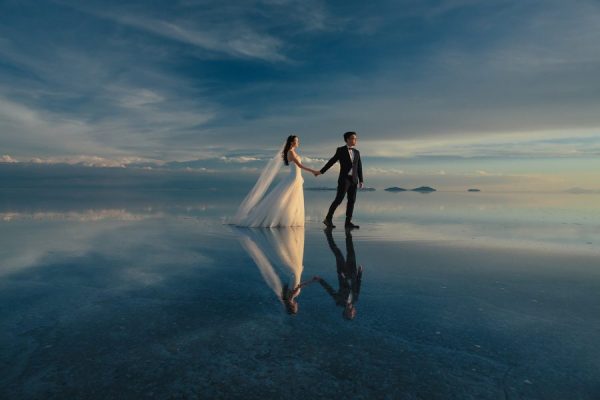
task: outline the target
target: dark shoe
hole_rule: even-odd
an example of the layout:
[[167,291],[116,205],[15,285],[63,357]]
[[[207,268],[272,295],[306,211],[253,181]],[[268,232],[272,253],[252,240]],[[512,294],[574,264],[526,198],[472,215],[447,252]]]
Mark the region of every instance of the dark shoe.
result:
[[323,221],[324,224],[329,228],[334,228],[337,227],[333,224],[331,219],[325,218]]
[[345,224],[345,228],[348,229],[358,229],[361,227],[358,225],[356,225],[351,222],[346,222]]

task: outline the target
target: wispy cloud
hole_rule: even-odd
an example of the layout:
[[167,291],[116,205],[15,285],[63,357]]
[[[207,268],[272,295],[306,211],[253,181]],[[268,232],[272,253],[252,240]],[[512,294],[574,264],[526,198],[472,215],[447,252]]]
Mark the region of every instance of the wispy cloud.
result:
[[177,22],[133,15],[115,14],[103,11],[93,11],[94,15],[109,19],[115,22],[145,31],[162,37],[191,45],[209,51],[226,54],[232,57],[253,58],[273,62],[282,62],[287,60],[286,56],[281,52],[282,42],[276,38],[266,34],[257,32],[249,27],[232,26],[228,21],[222,21],[202,31],[199,27],[188,26],[190,21]]
[[5,146],[21,153],[43,153],[53,150],[57,152],[68,153],[86,148],[94,148],[97,152],[105,149],[86,135],[90,128],[82,121],[70,119],[66,116],[41,109],[37,109],[20,104],[0,96],[0,129],[4,132],[2,140]]
[[[107,158],[122,157],[134,157],[168,159],[170,150],[178,150],[179,146],[167,145],[169,138],[182,132],[193,132],[213,118],[215,107],[190,85],[190,81],[171,74],[165,74],[154,55],[131,54],[126,48],[114,49],[114,43],[99,47],[92,53],[86,52],[80,43],[51,43],[37,42],[30,46],[20,44],[21,39],[14,38],[0,42],[0,55],[24,72],[38,78],[29,80],[18,74],[17,79],[0,74],[0,126],[2,130],[2,146],[18,157],[46,156],[67,157],[83,154]],[[188,154],[200,153],[201,147],[193,148],[187,143]]]
[[409,158],[428,157],[456,157],[465,159],[474,158],[489,158],[508,159],[531,158],[585,158],[594,157],[600,154],[600,130],[581,130],[565,131],[561,130],[551,131],[528,132],[524,134],[510,133],[500,133],[477,137],[471,137],[429,138],[421,140],[395,140],[369,141],[363,146],[365,153],[372,157],[394,158],[400,160]]

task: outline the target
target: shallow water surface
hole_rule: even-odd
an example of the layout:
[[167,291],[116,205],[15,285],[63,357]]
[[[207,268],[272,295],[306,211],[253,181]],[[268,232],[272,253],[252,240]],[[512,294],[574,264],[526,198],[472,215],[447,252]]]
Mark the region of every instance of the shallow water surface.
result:
[[359,193],[355,219],[361,229],[324,231],[320,220],[333,194],[326,192],[306,192],[307,224],[304,229],[243,229],[222,223],[234,212],[238,197],[200,191],[192,193],[139,193],[5,194],[0,205],[0,366],[0,397],[5,398],[315,398],[500,399],[595,399],[600,397],[600,272],[599,263],[600,223],[598,195],[449,193]]

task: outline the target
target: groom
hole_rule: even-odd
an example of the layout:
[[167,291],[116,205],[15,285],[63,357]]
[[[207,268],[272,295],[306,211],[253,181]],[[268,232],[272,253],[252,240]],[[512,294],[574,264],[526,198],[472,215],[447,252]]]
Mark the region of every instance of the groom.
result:
[[348,229],[360,228],[351,222],[358,187],[362,188],[363,184],[362,164],[359,151],[354,148],[357,141],[357,134],[354,132],[347,132],[343,135],[346,145],[338,148],[335,154],[315,176],[323,174],[334,164],[339,161],[340,163],[340,171],[338,179],[337,193],[323,222],[328,228],[336,228],[332,221],[333,216],[336,209],[341,203],[347,192],[347,202],[345,227]]

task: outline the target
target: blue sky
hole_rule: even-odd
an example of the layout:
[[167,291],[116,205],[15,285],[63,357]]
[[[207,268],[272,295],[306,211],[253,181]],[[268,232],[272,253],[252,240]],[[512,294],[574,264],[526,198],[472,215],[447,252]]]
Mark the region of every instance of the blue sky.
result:
[[343,2],[269,0],[263,1],[5,1],[0,4],[0,160],[5,162],[78,163],[96,166],[145,166],[192,160],[199,171],[239,168],[255,172],[290,132],[301,136],[301,152],[318,166],[341,142],[341,134],[347,130],[359,131],[359,145],[372,177],[434,177],[441,186],[453,176],[458,184],[467,184],[471,176],[502,176],[504,182],[549,187],[560,185],[594,185],[600,150],[600,51],[600,4],[596,1],[474,1],[470,0]]

